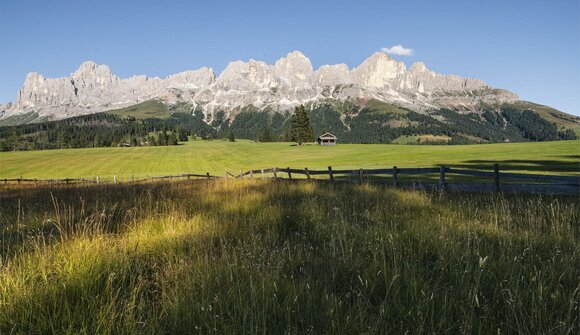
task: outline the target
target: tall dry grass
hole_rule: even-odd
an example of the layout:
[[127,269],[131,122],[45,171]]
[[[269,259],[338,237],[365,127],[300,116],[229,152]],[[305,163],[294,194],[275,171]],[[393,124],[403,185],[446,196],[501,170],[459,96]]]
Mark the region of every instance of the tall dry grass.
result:
[[142,334],[147,333],[346,333],[547,333],[570,334],[578,332],[580,279],[579,223],[580,217],[578,199],[559,197],[448,194],[407,191],[369,186],[249,181],[201,182],[11,189],[0,192],[1,261],[0,266],[0,333]]

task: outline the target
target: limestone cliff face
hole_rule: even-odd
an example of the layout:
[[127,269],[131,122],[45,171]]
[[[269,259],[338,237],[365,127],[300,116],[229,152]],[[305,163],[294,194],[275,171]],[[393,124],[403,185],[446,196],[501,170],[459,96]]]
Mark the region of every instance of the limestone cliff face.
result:
[[391,58],[386,54],[381,52],[377,52],[367,59],[350,73],[355,83],[362,87],[373,88],[382,88],[390,86],[396,78],[402,77],[406,74],[406,69],[404,63],[395,60]]
[[490,87],[478,79],[439,74],[429,70],[424,63],[415,63],[408,70],[404,63],[396,60],[381,52],[376,53],[351,70],[345,64],[325,65],[314,71],[309,59],[297,50],[270,65],[256,60],[231,62],[218,77],[208,68],[182,72],[165,78],[138,76],[122,79],[113,74],[109,67],[86,61],[71,76],[60,78],[46,78],[35,72],[28,74],[16,102],[0,106],[0,118],[20,113],[36,112],[40,115],[55,119],[125,107],[151,99],[159,99],[171,104],[179,102],[189,102],[201,108],[208,117],[220,109],[233,117],[244,107],[251,106],[285,112],[300,104],[312,104],[329,99],[375,99],[423,112],[444,107],[468,111],[477,109],[481,100],[488,103],[517,101],[518,97],[510,92]]

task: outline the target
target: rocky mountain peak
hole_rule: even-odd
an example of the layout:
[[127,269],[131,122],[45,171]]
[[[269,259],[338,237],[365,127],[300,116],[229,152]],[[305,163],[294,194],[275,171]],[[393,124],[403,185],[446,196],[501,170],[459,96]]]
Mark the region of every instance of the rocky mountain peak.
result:
[[85,77],[89,76],[108,77],[112,77],[113,74],[110,68],[106,65],[99,65],[92,61],[84,61],[79,67],[77,71],[72,74],[73,77]]
[[27,75],[24,82],[22,90],[26,88],[30,89],[40,87],[44,82],[46,80],[43,75],[40,74],[36,72],[31,72],[27,74]]
[[304,59],[310,62],[308,58],[300,51],[296,50],[293,51],[287,54],[286,58],[293,58]]
[[381,88],[389,85],[396,77],[404,75],[406,71],[405,64],[390,57],[385,52],[377,52],[368,58],[361,64],[352,71],[353,82],[368,87]]
[[251,60],[247,62],[238,61],[230,62],[217,79],[216,82],[216,86],[220,89],[226,91],[234,90],[238,91],[243,90],[256,90],[262,88],[269,87],[272,82],[272,71],[269,65],[260,61]]
[[82,63],[80,65],[77,71],[78,72],[89,72],[92,70],[96,69],[98,66],[98,64],[93,61],[88,60],[90,61],[85,61]]
[[172,75],[168,76],[165,80],[169,85],[169,87],[191,88],[192,89],[205,87],[213,83],[216,79],[215,74],[211,68],[203,67],[197,70],[190,70],[182,72]]
[[350,77],[350,72],[348,66],[345,64],[336,64],[334,65],[323,65],[314,73],[315,81],[319,86],[334,86],[344,84],[350,84],[352,81]]
[[278,85],[286,87],[306,87],[311,86],[311,81],[313,73],[313,68],[310,60],[298,51],[291,52],[285,57],[280,58],[274,65],[274,72]]
[[417,73],[425,72],[429,70],[423,62],[416,62],[410,67],[409,71]]
[[33,81],[44,80],[44,76],[36,72],[32,72],[28,73],[25,79],[25,81]]
[[218,81],[228,77],[240,74],[245,71],[246,71],[247,67],[248,64],[240,60],[236,60],[238,61],[233,61],[228,63],[228,64],[221,73],[218,78]]

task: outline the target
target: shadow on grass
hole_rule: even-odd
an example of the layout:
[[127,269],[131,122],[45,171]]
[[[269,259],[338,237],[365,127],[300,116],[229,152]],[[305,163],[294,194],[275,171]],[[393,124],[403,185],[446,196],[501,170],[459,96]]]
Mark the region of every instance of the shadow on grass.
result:
[[[577,162],[566,160],[557,159],[553,160],[476,160],[469,160],[462,164],[452,164],[451,167],[457,167],[493,171],[493,164],[498,163],[499,165],[500,171],[516,171],[539,172],[548,172],[559,173],[557,172],[569,173],[573,172],[578,173],[580,172],[580,161],[575,161]],[[563,156],[576,159],[580,156],[571,155],[573,156]]]
[[[32,188],[4,190],[2,196],[2,207],[0,213],[0,254],[5,260],[19,251],[26,242],[40,238],[49,243],[59,242],[63,235],[74,236],[81,234],[117,234],[132,222],[145,218],[180,213],[189,218],[201,213],[209,214],[215,222],[230,221],[233,216],[240,224],[267,214],[271,223],[277,226],[280,241],[294,236],[313,246],[318,242],[310,224],[317,220],[310,205],[321,202],[328,206],[340,208],[356,199],[360,202],[352,206],[382,205],[381,203],[402,204],[396,192],[390,192],[380,188],[371,188],[348,184],[310,183],[306,182],[288,183],[283,181],[245,182],[223,183],[224,187],[215,187],[221,182],[191,181],[144,184],[47,186]],[[352,221],[363,222],[356,211],[349,214]],[[236,230],[244,229],[243,223],[229,228]],[[407,203],[408,210],[417,210],[416,206]],[[310,217],[305,217],[306,213],[310,213]]]

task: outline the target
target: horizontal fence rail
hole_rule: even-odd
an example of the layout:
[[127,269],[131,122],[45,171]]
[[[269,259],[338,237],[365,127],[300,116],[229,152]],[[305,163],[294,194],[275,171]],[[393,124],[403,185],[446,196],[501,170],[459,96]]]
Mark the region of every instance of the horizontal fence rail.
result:
[[[346,169],[336,170],[329,166],[327,170],[320,170],[288,168],[274,168],[255,170],[243,171],[235,178],[245,178],[250,177],[283,179],[290,180],[307,180],[336,182],[353,182],[364,183],[390,184],[395,187],[433,189],[454,191],[475,192],[492,192],[533,193],[563,195],[580,195],[580,176],[563,176],[500,172],[499,164],[495,164],[487,171],[451,168],[447,166],[420,168],[401,168],[397,167],[377,169]],[[449,182],[447,178],[453,175],[474,177],[470,180]],[[424,181],[426,176],[432,177],[436,182]],[[314,178],[317,176],[327,176],[327,178]],[[349,178],[341,180],[340,176]],[[409,182],[408,177],[415,179]],[[303,178],[297,178],[299,174]]]
[[97,177],[93,179],[81,178],[48,179],[30,178],[8,178],[0,179],[0,184],[13,184],[17,183],[20,184],[24,183],[45,184],[74,184],[83,183],[106,184],[115,184],[127,182],[140,182],[160,180],[187,179],[187,180],[194,179],[208,179],[206,180],[222,179],[230,177],[234,178],[239,177],[228,173],[224,177],[220,176],[210,175],[209,173],[203,174],[193,174],[183,173],[185,174],[174,175],[156,176],[140,178],[130,177],[119,177],[115,176],[106,178]]
[[[104,183],[141,182],[161,180],[188,179],[201,179],[210,180],[221,179],[266,178],[271,179],[324,181],[333,182],[348,182],[386,184],[396,187],[430,189],[471,192],[502,192],[580,195],[580,176],[564,176],[500,172],[499,164],[494,164],[489,171],[452,168],[447,166],[420,168],[401,168],[397,167],[376,169],[347,169],[335,170],[330,166],[325,170],[300,169],[292,168],[277,168],[255,169],[246,171],[240,170],[239,174],[226,172],[224,176],[211,175],[209,172],[205,174],[194,174],[186,173],[175,175],[157,176],[142,178],[117,178],[117,176],[106,178],[97,177],[92,179],[82,178],[48,179],[22,178],[0,179],[0,183],[70,184],[81,183],[88,183],[99,184]],[[464,181],[448,182],[449,175],[473,177]]]

